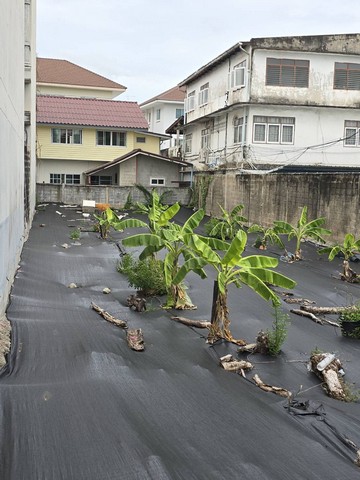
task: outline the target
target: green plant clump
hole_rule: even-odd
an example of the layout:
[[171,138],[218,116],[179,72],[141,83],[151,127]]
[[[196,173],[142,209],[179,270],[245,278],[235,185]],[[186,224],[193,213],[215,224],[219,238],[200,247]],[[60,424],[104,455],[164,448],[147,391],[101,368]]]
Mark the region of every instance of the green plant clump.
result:
[[[360,306],[355,310],[351,310],[342,312],[339,317],[339,321],[341,329],[343,335],[346,336],[353,338],[360,339]],[[354,327],[350,332],[349,330],[344,328],[344,322],[356,323],[359,322],[359,326]]]
[[272,330],[267,332],[268,336],[268,347],[270,355],[277,356],[280,352],[283,344],[287,336],[288,326],[290,322],[289,315],[281,311],[280,307],[274,305],[274,312],[273,314],[274,318]]
[[70,238],[73,240],[78,240],[80,237],[81,233],[79,229],[74,229],[70,234]]
[[142,260],[135,259],[131,254],[126,254],[118,266],[118,271],[127,276],[128,280],[130,286],[140,291],[142,295],[146,296],[163,295],[166,293],[166,286],[164,276],[164,272],[163,261],[149,256]]

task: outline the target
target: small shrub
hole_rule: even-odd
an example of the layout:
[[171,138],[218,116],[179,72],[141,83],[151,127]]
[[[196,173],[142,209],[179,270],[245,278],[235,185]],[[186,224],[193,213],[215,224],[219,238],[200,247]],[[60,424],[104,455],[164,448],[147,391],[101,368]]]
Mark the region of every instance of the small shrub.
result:
[[80,237],[81,233],[79,229],[75,229],[70,233],[70,237],[72,240],[76,240],[80,239]]
[[[341,329],[343,335],[353,338],[360,339],[360,306],[357,306],[356,310],[346,311],[342,312],[339,317],[339,321]],[[357,325],[346,325],[346,329],[344,323],[353,323]]]
[[268,336],[268,347],[270,355],[274,355],[275,356],[279,354],[282,346],[287,336],[288,326],[290,322],[289,315],[285,313],[283,313],[279,307],[274,307],[274,311],[273,315],[274,317],[273,326],[272,330],[267,332]]
[[126,254],[118,266],[118,271],[127,276],[128,280],[130,286],[140,291],[143,296],[165,295],[166,290],[163,267],[163,261],[161,260],[148,257],[143,260],[137,260],[130,254]]

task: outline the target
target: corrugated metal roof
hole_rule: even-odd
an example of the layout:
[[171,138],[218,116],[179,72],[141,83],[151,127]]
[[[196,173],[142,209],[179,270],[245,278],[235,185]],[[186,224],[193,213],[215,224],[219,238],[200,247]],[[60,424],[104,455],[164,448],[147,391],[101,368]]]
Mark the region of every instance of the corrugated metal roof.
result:
[[125,91],[126,87],[122,85],[66,60],[46,58],[37,58],[37,83],[54,84],[59,84],[91,87]]
[[136,102],[131,102],[83,98],[43,95],[37,96],[37,124],[73,125],[141,129],[148,130],[148,124],[139,106]]
[[158,95],[153,97],[146,101],[140,104],[140,106],[144,106],[150,103],[157,101],[174,101],[183,102],[185,97],[185,92],[178,86],[176,86]]

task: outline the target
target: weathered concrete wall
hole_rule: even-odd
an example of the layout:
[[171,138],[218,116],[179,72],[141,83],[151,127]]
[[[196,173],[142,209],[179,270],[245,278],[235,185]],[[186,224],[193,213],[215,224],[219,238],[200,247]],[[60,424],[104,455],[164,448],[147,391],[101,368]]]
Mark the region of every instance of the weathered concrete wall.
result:
[[327,217],[326,227],[333,232],[331,240],[342,241],[346,233],[352,233],[358,238],[360,234],[360,215],[359,211],[360,197],[360,175],[352,174],[273,174],[259,175],[227,173],[229,174],[216,173],[210,186],[207,198],[206,210],[208,214],[216,215],[220,214],[218,203],[229,210],[239,203],[246,205],[242,213],[249,219],[249,224],[256,223],[266,226],[271,226],[274,220],[283,220],[296,224],[303,206],[307,205],[309,220],[319,217]]
[[[137,189],[133,187],[103,186],[97,186],[59,185],[46,184],[42,183],[37,185],[37,203],[47,203],[49,202],[82,205],[82,200],[93,200],[97,203],[108,203],[113,207],[119,208],[123,207],[127,200],[129,193],[133,202],[144,202],[144,195]],[[187,205],[190,197],[190,192],[188,188],[166,187],[157,187],[157,191],[161,194],[164,190],[172,192],[166,197],[166,201],[170,204],[178,202],[183,205]]]

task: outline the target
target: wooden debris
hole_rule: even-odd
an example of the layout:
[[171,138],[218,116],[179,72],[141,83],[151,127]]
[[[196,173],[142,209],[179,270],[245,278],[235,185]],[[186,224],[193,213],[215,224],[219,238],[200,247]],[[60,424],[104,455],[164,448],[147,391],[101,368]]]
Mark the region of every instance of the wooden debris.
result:
[[355,305],[353,305],[345,307],[323,307],[305,306],[305,305],[300,307],[300,309],[314,314],[332,314],[337,315],[346,312],[357,311],[358,307]]
[[176,316],[172,316],[171,319],[178,322],[188,326],[190,326],[198,328],[210,328],[211,324],[211,322],[199,320],[194,320],[183,317]]
[[292,396],[291,392],[290,392],[284,388],[280,387],[272,386],[264,383],[256,373],[253,378],[254,381],[256,385],[264,391],[273,393],[282,397],[289,398]]
[[256,353],[257,343],[250,343],[252,344],[247,344],[238,348],[238,353]]
[[315,315],[313,313],[306,311],[302,309],[291,309],[290,312],[302,316],[312,319],[315,322],[323,325],[323,321]]
[[323,385],[324,389],[329,396],[335,399],[342,400],[346,400],[346,394],[344,390],[344,383],[342,379],[342,365],[339,359],[335,357],[335,355],[329,353],[311,354],[310,360],[311,370],[324,382]]
[[127,298],[127,305],[132,309],[139,312],[142,312],[146,310],[146,299],[133,294]]
[[220,364],[225,370],[229,371],[233,371],[238,372],[236,371],[251,370],[254,366],[249,362],[242,360],[235,360],[231,354],[230,354],[220,358]]
[[117,319],[94,303],[91,303],[91,307],[100,315],[106,320],[111,323],[121,328],[127,328],[127,324],[124,320]]
[[126,333],[126,337],[128,345],[130,348],[136,351],[143,351],[145,348],[144,340],[142,330],[140,329],[128,329]]
[[286,297],[283,301],[289,304],[297,304],[308,305],[315,304],[316,302],[309,300],[305,298],[298,298]]

